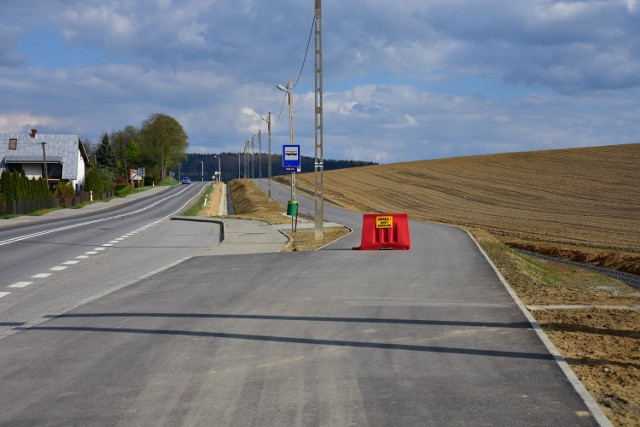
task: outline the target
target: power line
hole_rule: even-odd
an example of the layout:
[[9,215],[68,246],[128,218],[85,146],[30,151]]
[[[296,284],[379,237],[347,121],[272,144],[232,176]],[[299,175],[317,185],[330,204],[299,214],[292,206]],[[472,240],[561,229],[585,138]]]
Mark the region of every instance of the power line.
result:
[[280,112],[279,112],[275,122],[273,125],[273,126],[277,125],[278,122],[280,118],[284,108],[285,101],[288,95],[286,94],[284,94],[282,102]]
[[300,71],[296,81],[292,88],[296,87],[301,77],[306,61],[308,54],[309,49],[311,40],[313,34],[314,26],[316,18],[315,13],[313,18],[310,31],[307,46],[305,52],[305,53]]
[[[312,21],[307,44],[302,64],[297,78],[292,88],[295,88],[301,78],[307,59],[314,28],[316,17],[315,13],[312,20]],[[275,127],[279,121],[282,113],[284,109],[285,99],[289,95],[285,94],[282,101],[280,110],[275,121],[272,126]]]

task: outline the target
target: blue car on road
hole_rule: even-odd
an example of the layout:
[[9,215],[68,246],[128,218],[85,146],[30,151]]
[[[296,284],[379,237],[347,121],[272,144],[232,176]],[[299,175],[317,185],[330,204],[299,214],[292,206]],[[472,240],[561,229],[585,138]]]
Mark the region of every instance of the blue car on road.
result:
[[182,184],[190,184],[191,182],[190,178],[188,177],[183,177],[182,182]]

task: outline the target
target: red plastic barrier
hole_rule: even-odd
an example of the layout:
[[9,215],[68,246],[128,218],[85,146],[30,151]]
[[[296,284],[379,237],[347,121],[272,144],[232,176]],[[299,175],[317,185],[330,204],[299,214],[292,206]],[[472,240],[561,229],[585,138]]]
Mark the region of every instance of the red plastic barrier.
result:
[[376,250],[385,249],[408,250],[411,246],[411,240],[407,213],[396,213],[392,214],[363,214],[363,221],[361,247],[354,247],[355,250]]

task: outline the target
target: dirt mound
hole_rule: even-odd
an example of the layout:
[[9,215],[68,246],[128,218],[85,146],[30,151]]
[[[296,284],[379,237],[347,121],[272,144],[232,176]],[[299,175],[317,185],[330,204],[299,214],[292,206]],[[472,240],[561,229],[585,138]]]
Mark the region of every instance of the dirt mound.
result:
[[276,223],[286,221],[286,217],[281,214],[286,210],[274,199],[269,199],[261,189],[256,185],[246,180],[238,180],[234,179],[228,185],[231,196],[233,208],[236,216],[261,214],[269,216],[264,218],[271,222],[276,221]]
[[640,275],[640,254],[636,254],[627,252],[614,252],[585,248],[576,248],[565,245],[530,243],[506,239],[505,243],[512,247],[553,257],[565,259],[573,261],[626,272],[633,274]]

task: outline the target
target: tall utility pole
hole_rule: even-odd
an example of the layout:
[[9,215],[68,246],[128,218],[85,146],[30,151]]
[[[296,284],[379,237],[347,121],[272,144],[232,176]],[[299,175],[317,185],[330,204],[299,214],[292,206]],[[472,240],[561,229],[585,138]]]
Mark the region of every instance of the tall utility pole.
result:
[[267,159],[268,163],[268,197],[271,198],[271,180],[272,172],[271,149],[271,111],[266,119],[261,116],[262,120],[266,121],[268,126],[268,155]]
[[314,170],[314,187],[315,209],[315,236],[316,240],[322,240],[324,236],[323,223],[323,160],[323,93],[322,70],[322,29],[321,0],[315,0],[315,105],[315,147]]
[[247,139],[245,142],[244,153],[244,179],[248,179],[250,177],[249,170],[249,163],[250,165],[248,153],[249,149],[249,144],[251,143],[251,139]]
[[255,178],[255,150],[254,148],[255,144],[254,140],[254,136],[252,136],[251,140],[250,138],[251,148],[251,177],[252,179]]
[[45,147],[46,143],[47,142],[43,141],[41,142],[42,146],[43,158],[43,176],[48,189],[48,171],[46,159],[46,151]]
[[261,140],[261,131],[259,128],[258,132],[258,136],[259,154],[258,158],[259,162],[259,177],[260,183],[262,180],[262,159]]

